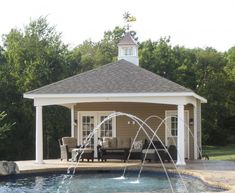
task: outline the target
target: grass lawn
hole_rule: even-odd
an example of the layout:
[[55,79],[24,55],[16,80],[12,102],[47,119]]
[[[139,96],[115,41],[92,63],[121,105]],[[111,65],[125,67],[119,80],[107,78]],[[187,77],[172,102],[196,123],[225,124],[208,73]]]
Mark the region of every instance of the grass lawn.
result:
[[212,160],[222,160],[231,161],[235,161],[235,144],[231,144],[233,145],[223,146],[203,146],[203,153],[204,155],[208,155],[211,161]]

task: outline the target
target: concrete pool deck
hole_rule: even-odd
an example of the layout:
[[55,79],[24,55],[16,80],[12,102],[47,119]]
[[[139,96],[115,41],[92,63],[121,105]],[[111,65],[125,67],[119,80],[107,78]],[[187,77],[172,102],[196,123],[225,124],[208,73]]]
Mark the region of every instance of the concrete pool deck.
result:
[[[225,193],[235,193],[235,162],[225,161],[220,161],[197,160],[193,161],[188,161],[186,167],[179,167],[178,169],[181,173],[186,174],[192,175],[198,177],[208,184],[213,185],[227,189],[230,189]],[[116,161],[98,162],[97,161],[91,162],[80,162],[78,165],[74,162],[70,162],[60,161],[58,158],[53,160],[44,160],[44,164],[37,164],[33,161],[16,161],[19,168],[21,174],[29,173],[48,172],[58,171],[62,171],[66,172],[69,167],[73,167],[77,166],[77,170],[89,170],[96,169],[100,170],[123,169],[126,165],[129,168],[139,168],[141,162],[135,161],[131,161],[128,163],[124,163],[120,161]],[[161,170],[162,168],[160,163],[148,163],[144,164],[147,169],[156,170]],[[176,172],[173,164],[168,163],[164,163],[165,167],[172,172]]]

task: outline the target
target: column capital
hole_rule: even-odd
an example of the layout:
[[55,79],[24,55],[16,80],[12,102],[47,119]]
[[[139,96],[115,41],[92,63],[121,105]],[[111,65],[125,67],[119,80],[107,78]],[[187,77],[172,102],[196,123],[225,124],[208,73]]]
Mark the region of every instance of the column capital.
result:
[[182,107],[183,106],[184,108],[185,104],[181,103],[176,105],[179,107]]
[[35,105],[36,108],[42,108],[44,106],[42,105]]

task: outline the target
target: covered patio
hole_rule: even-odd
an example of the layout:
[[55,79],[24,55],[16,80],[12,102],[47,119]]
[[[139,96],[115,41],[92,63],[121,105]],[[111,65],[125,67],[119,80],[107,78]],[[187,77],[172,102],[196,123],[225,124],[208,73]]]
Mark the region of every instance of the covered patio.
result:
[[[25,98],[33,99],[36,110],[36,163],[43,164],[43,114],[42,112],[43,106],[58,105],[71,109],[71,136],[77,138],[79,144],[81,144],[86,136],[84,124],[86,127],[86,132],[90,131],[101,121],[102,117],[106,117],[113,112],[121,112],[133,114],[143,120],[154,114],[164,120],[167,116],[176,117],[176,119],[170,118],[170,122],[167,122],[160,127],[158,134],[164,144],[167,146],[171,138],[174,138],[177,148],[177,165],[185,165],[185,159],[198,159],[201,146],[201,103],[205,103],[206,99],[196,94],[192,91],[139,67],[124,60],[106,65],[97,69],[78,75],[29,92],[24,94]],[[127,117],[114,117],[103,133],[99,132],[95,134],[93,146],[96,152],[97,137],[116,137],[129,136],[133,137],[137,128],[135,122]],[[160,120],[152,120],[147,123],[156,130],[156,126],[160,124]],[[92,126],[88,120],[93,119]],[[116,69],[123,71],[121,75]],[[84,86],[84,80],[86,80],[86,84]],[[125,68],[129,68],[128,72]],[[110,76],[106,76],[107,72]],[[115,82],[112,78],[115,77]],[[95,151],[95,158],[97,154]],[[130,81],[130,75],[132,80]]]

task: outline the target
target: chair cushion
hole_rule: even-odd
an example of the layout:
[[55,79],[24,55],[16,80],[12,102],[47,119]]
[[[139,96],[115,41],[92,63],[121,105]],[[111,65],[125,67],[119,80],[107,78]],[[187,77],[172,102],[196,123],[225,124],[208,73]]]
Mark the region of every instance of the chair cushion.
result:
[[146,150],[148,149],[143,149],[142,152],[143,153],[145,154],[147,152],[149,154],[154,154],[155,153],[155,149],[150,149]]
[[140,149],[140,151],[143,147],[143,143],[142,140],[137,140],[139,141],[135,141],[133,144],[133,149],[137,150]]
[[117,148],[130,148],[131,144],[131,138],[129,137],[118,137],[117,140]]
[[137,153],[142,152],[142,149],[132,149],[131,153],[132,152],[133,153]]
[[62,140],[63,145],[67,145],[68,147],[69,152],[71,152],[72,149],[77,147],[77,139],[73,137],[63,137]]
[[84,151],[84,153],[92,153],[95,151],[91,148],[86,148],[82,149],[76,148],[71,150],[73,151],[71,152],[76,152],[80,150],[81,152]]

